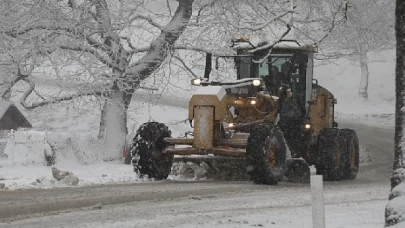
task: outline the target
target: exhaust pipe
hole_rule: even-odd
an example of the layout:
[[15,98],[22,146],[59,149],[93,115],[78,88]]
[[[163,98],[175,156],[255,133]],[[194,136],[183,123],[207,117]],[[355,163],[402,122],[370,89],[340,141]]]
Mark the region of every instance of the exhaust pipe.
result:
[[209,80],[209,76],[212,69],[212,53],[207,53],[206,57],[206,61],[205,68],[204,77],[207,81]]

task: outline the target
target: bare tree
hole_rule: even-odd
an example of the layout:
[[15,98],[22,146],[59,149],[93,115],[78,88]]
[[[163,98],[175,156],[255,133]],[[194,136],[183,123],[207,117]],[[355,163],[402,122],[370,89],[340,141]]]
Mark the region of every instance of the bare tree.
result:
[[[62,50],[70,52],[76,63],[82,63],[83,68],[90,62],[96,62],[92,67],[101,66],[104,70],[104,76],[110,83],[108,91],[103,91],[106,98],[101,118],[100,129],[100,135],[106,137],[107,151],[111,152],[106,155],[104,159],[116,159],[119,155],[118,151],[122,151],[126,132],[126,111],[131,101],[134,90],[139,87],[141,81],[146,78],[160,66],[185,28],[191,16],[193,0],[179,0],[177,6],[172,15],[168,17],[165,25],[158,20],[160,12],[155,13],[156,20],[150,17],[150,8],[156,6],[147,3],[147,1],[80,1],[71,0],[65,1],[33,1],[14,2],[8,1],[8,9],[19,8],[19,13],[29,15],[30,19],[9,24],[5,23],[2,32],[9,37],[16,38],[32,37],[38,34],[54,38],[42,52],[54,55],[61,55]],[[133,42],[131,31],[127,30],[132,27],[141,27],[142,33],[149,31],[157,32],[158,36],[148,36],[152,40],[147,46],[137,47]],[[23,100],[22,105],[27,108],[34,108],[53,101],[44,101],[30,105]],[[80,95],[98,94],[102,91],[95,92],[91,91]],[[58,98],[58,100],[67,100],[73,96]],[[23,96],[24,100],[30,94],[30,90]],[[18,79],[24,78],[27,80],[25,75],[19,75]],[[148,26],[139,26],[145,22]],[[66,58],[66,61],[72,61],[72,58]],[[162,13],[161,22],[165,21]],[[31,82],[31,92],[34,86]]]
[[395,153],[392,178],[391,179],[391,191],[389,195],[389,201],[385,210],[385,226],[387,227],[398,224],[405,224],[405,208],[404,204],[405,200],[405,151],[404,144],[405,140],[404,136],[405,102],[404,98],[405,90],[405,2],[401,0],[396,0],[396,9],[395,13],[396,19],[395,27],[397,44],[396,49],[396,59],[397,57],[396,66],[396,110],[395,117],[396,115],[395,132]]
[[394,45],[394,17],[392,13],[395,10],[394,1],[374,0],[357,0],[355,1],[349,1],[347,5],[346,23],[333,31],[324,44],[324,48],[327,58],[333,58],[344,57],[354,61],[360,65],[361,73],[359,88],[359,97],[366,99],[368,98],[368,88],[369,74],[367,53],[375,51],[379,51],[392,48]]

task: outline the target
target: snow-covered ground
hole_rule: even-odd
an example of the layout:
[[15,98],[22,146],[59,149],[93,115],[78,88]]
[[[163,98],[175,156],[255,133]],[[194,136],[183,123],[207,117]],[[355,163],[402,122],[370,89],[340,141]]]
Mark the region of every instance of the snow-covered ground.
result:
[[[84,210],[76,210],[66,213],[60,213],[44,217],[39,216],[9,223],[0,223],[0,227],[18,228],[35,227],[60,227],[68,224],[72,227],[101,228],[152,227],[220,227],[224,228],[237,227],[264,227],[287,228],[300,227],[307,228],[312,227],[311,194],[309,186],[298,186],[283,184],[278,186],[260,187],[250,191],[245,183],[216,184],[212,183],[192,183],[187,185],[180,185],[186,189],[194,189],[191,193],[181,194],[182,189],[171,189],[168,185],[150,186],[152,193],[158,189],[159,193],[173,195],[171,191],[179,191],[180,196],[168,199],[162,199],[157,196],[149,200],[113,206],[103,205],[96,209],[92,207]],[[384,184],[366,185],[359,184],[349,186],[347,181],[337,185],[331,184],[325,185],[324,197],[326,228],[381,228],[384,224],[384,207],[387,201],[386,196],[389,191],[389,186]],[[217,189],[228,188],[208,195],[201,195],[193,188],[194,184],[204,190],[211,188]],[[237,192],[228,192],[233,188]]]
[[[82,122],[75,129],[81,132],[80,136],[74,135],[64,132],[64,137],[71,137],[73,144],[79,144],[79,146],[74,146],[68,150],[65,149],[58,153],[55,167],[61,170],[73,172],[73,174],[79,177],[79,186],[86,186],[96,184],[114,184],[139,182],[143,181],[138,178],[133,171],[132,165],[125,165],[120,162],[103,162],[101,151],[94,136],[84,134],[85,128],[92,125],[91,120],[95,121],[97,115],[88,115],[86,122],[83,116],[78,117]],[[14,166],[11,162],[11,156],[7,159],[0,159],[0,182],[5,183],[6,187],[11,190],[15,189],[65,187],[68,185],[56,182],[52,176],[51,166],[47,166],[37,158],[43,157],[42,150],[28,150],[22,146],[17,145]],[[179,120],[185,120],[187,116],[187,109],[161,105],[154,105],[138,103],[135,107],[148,109],[147,113],[133,111],[132,119],[134,128],[129,131],[137,129],[139,125],[150,120],[167,123],[172,131],[172,135],[176,137],[183,137],[185,131],[189,131],[190,127],[184,121],[179,123]],[[61,116],[55,119],[58,123],[53,126],[64,126],[64,123],[59,121],[65,117]],[[37,140],[38,144],[43,141]],[[47,134],[52,134],[52,131]]]

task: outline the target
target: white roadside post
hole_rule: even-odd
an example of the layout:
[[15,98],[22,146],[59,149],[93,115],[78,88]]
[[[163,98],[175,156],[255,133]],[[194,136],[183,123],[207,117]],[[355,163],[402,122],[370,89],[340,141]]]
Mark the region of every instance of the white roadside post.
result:
[[323,176],[321,175],[316,175],[316,170],[315,173],[311,171],[310,181],[311,189],[311,194],[312,212],[312,216],[313,228],[325,228],[325,215],[324,211],[323,192]]
[[42,151],[43,151],[45,156],[49,155],[45,152],[49,152],[45,150],[47,149],[46,148],[48,147],[46,147],[48,135],[48,133],[47,129],[45,129],[45,133],[42,141]]
[[9,154],[10,160],[10,165],[13,166],[15,165],[15,133],[13,129],[11,129],[10,135],[10,139],[9,141],[10,145],[9,145],[10,150]]

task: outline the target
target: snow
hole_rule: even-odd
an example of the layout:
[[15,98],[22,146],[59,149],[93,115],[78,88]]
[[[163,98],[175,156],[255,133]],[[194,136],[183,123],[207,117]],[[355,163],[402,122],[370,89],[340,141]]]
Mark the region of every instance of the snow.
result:
[[199,88],[195,91],[194,95],[216,95],[218,99],[218,100],[222,100],[222,99],[226,94],[226,92],[222,86],[200,86],[202,87],[197,87]]
[[377,53],[368,53],[369,67],[369,79],[368,90],[369,100],[360,99],[358,95],[359,89],[359,84],[361,80],[361,73],[359,64],[354,60],[340,59],[328,62],[315,61],[314,74],[314,78],[319,80],[319,84],[331,91],[337,99],[336,111],[340,113],[360,115],[371,114],[390,114],[394,113],[395,91],[395,50],[390,50]]
[[[312,227],[311,196],[309,188],[296,187],[285,185],[284,186],[264,188],[250,191],[204,195],[190,195],[186,197],[163,200],[143,201],[114,206],[106,205],[97,210],[83,210],[46,217],[33,218],[6,224],[6,227],[32,227],[36,225],[44,227],[60,227],[68,223],[71,227],[102,228],[107,227],[111,228],[142,227],[198,227],[202,228],[215,227],[229,228],[238,227],[272,227],[279,228]],[[325,218],[326,228],[381,228],[384,224],[384,207],[389,189],[388,185],[375,185],[371,191],[366,189],[370,186],[364,185],[356,186],[356,188],[338,187],[329,185],[324,188],[325,208]],[[219,188],[224,187],[212,185],[203,186],[203,190],[208,187]],[[236,188],[242,187],[238,183],[234,183]],[[197,185],[201,183],[191,183]],[[163,188],[161,192],[167,190]]]
[[120,153],[123,149],[125,145],[125,141],[126,135],[124,131],[120,129],[125,129],[125,123],[123,115],[124,110],[123,105],[120,101],[122,94],[115,94],[111,100],[113,101],[107,103],[105,113],[105,125],[106,131],[104,132],[105,136],[105,148],[103,151],[104,155],[104,159],[108,160],[112,160],[116,159],[120,157]]
[[[104,148],[101,148],[95,136],[83,133],[78,134],[67,132],[62,133],[48,132],[48,136],[49,140],[59,142],[67,138],[71,139],[73,144],[71,149],[65,149],[57,155],[55,167],[61,170],[70,171],[79,178],[79,186],[85,186],[97,184],[118,184],[125,183],[144,182],[134,173],[132,165],[125,165],[121,162],[103,162],[103,155],[99,153]],[[21,141],[27,141],[27,136],[32,139],[30,143],[22,144],[17,144],[15,150],[15,165],[12,165],[9,160],[0,160],[0,182],[5,184],[6,188],[10,190],[33,188],[42,188],[67,187],[67,185],[55,182],[52,176],[51,166],[46,166],[44,162],[43,149],[43,137],[46,132],[34,131],[29,131],[25,132],[16,132],[16,142]],[[133,136],[137,128],[143,123],[149,121],[155,121],[167,123],[172,132],[172,136],[176,137],[180,137],[184,136],[184,132],[191,130],[188,124],[184,121],[176,122],[180,119],[186,119],[188,110],[183,108],[177,108],[161,105],[142,104],[141,102],[134,102],[132,109],[130,110],[131,116],[129,120],[133,128],[130,135]],[[82,129],[91,125],[90,121],[95,121],[95,118],[90,118],[81,123]],[[135,107],[143,107],[149,112],[136,112]],[[61,119],[57,118],[55,126],[61,125],[64,130],[65,123],[61,123]]]
[[[311,214],[310,206],[306,205],[302,206],[290,206],[271,209],[272,208],[261,208],[261,210],[255,210],[241,211],[235,208],[232,216],[224,212],[215,210],[211,212],[195,213],[191,212],[176,216],[170,215],[163,215],[153,219],[138,219],[130,221],[125,221],[100,223],[96,222],[86,224],[82,227],[93,228],[101,228],[105,227],[114,228],[118,228],[135,227],[149,227],[164,227],[169,224],[176,224],[166,227],[175,227],[182,228],[192,227],[207,228],[216,227],[221,228],[254,227],[294,228],[299,227],[312,227]],[[355,203],[351,204],[344,203],[325,206],[328,213],[326,216],[326,227],[331,228],[383,228],[384,200],[365,202],[359,204]],[[176,219],[181,220],[184,224],[178,224],[172,221]]]
[[395,220],[402,223],[405,223],[405,195],[401,195],[390,200],[386,206],[387,210],[392,211],[390,216],[387,218],[390,220]]
[[12,104],[12,102],[4,101],[0,101],[0,117],[2,117]]

